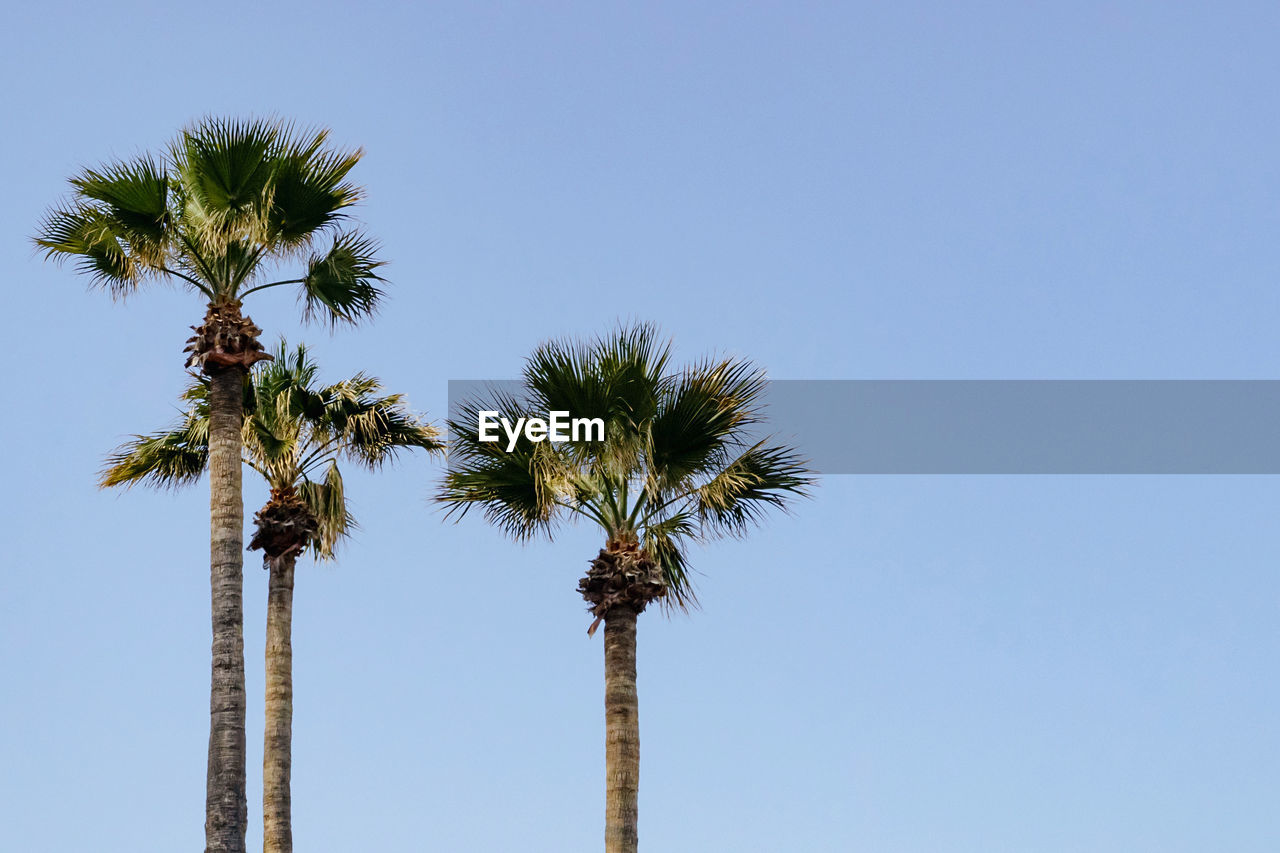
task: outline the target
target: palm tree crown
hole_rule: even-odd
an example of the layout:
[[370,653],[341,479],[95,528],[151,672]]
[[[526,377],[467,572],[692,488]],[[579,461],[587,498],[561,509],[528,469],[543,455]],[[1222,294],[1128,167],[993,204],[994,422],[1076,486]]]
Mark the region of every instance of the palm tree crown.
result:
[[[244,385],[243,462],[266,479],[272,498],[258,515],[258,530],[250,547],[261,547],[269,558],[308,549],[319,559],[332,559],[335,546],[354,526],[347,507],[339,462],[345,460],[373,471],[405,449],[443,450],[438,431],[412,414],[399,394],[384,394],[378,379],[361,374],[327,386],[316,386],[317,366],[304,345],[290,349],[282,339],[272,361],[255,366]],[[209,448],[209,381],[195,374],[182,397],[188,405],[180,420],[167,430],[136,436],[110,455],[100,481],[104,487],[143,483],[159,487],[177,487],[196,483],[207,467]],[[292,508],[273,523],[273,508]]]
[[[750,429],[761,422],[765,374],[745,360],[708,359],[679,370],[670,370],[670,345],[661,341],[654,326],[636,325],[586,343],[552,342],[539,347],[524,365],[520,394],[495,390],[489,401],[463,401],[450,421],[449,467],[439,498],[457,516],[478,504],[488,519],[518,540],[549,532],[562,520],[578,516],[598,524],[615,550],[634,544],[653,560],[664,604],[681,608],[695,604],[686,555],[688,541],[745,533],[770,508],[785,508],[790,498],[806,494],[812,478],[794,449],[751,437]],[[522,435],[511,453],[504,442],[479,441],[479,412],[496,411],[513,422],[519,417],[565,410],[574,417],[599,418],[604,422],[604,441],[535,442]]]
[[[197,330],[190,363],[204,363],[211,355],[220,366],[249,365],[261,358],[241,351],[261,352],[250,320],[238,325],[240,300],[257,290],[297,284],[306,317],[354,323],[373,311],[382,295],[375,242],[357,230],[344,227],[348,209],[360,199],[360,190],[345,179],[362,154],[328,147],[326,130],[300,132],[280,121],[207,118],[183,130],[160,156],[146,155],[86,169],[71,179],[72,197],[50,210],[39,226],[35,242],[51,259],[72,259],[95,285],[123,298],[150,282],[172,280],[204,296],[212,307],[235,307],[234,318],[222,313],[222,323]],[[302,261],[302,273],[263,281],[295,259]]]

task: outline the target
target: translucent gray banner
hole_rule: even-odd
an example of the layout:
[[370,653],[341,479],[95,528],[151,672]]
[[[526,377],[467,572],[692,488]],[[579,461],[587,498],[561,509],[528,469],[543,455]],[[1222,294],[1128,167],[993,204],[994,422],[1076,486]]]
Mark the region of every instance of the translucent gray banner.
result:
[[[764,407],[766,422],[753,428],[755,438],[770,436],[796,447],[817,472],[828,474],[1280,474],[1280,380],[777,380],[769,382]],[[519,397],[520,382],[450,381],[450,417],[456,416],[458,402],[487,398],[494,389]]]

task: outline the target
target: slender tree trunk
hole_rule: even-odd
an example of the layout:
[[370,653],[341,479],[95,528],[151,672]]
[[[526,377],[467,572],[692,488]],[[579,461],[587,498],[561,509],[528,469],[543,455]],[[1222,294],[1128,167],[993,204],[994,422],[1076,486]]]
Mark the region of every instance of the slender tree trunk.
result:
[[639,747],[638,705],[636,685],[636,634],[637,614],[633,608],[623,605],[613,605],[606,614],[604,631],[605,663],[606,760],[606,822],[605,835],[606,853],[636,853],[638,846],[638,803]]
[[293,706],[291,628],[295,557],[290,555],[271,561],[266,634],[266,670],[265,695],[266,713],[263,770],[264,853],[292,853],[290,776],[291,772],[291,727]]
[[212,666],[206,812],[206,853],[244,853],[246,845],[245,684],[243,641],[243,515],[241,469],[241,435],[244,370],[231,368],[210,373],[210,404],[209,465],[211,494]]

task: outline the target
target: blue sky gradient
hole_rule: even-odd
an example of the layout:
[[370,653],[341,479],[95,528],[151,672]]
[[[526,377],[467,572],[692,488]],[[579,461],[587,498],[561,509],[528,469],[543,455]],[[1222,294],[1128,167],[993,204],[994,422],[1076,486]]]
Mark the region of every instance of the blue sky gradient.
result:
[[[330,378],[367,368],[438,420],[450,379],[513,377],[531,348],[550,337],[591,335],[624,318],[659,322],[685,359],[717,351],[752,358],[782,379],[1277,378],[1280,350],[1278,7],[1262,3],[864,3],[228,4],[197,6],[44,3],[13,7],[0,60],[9,202],[0,211],[6,277],[5,567],[0,574],[0,646],[7,683],[0,709],[0,824],[13,851],[199,850],[202,843],[209,653],[207,492],[103,494],[93,484],[104,454],[128,435],[168,423],[184,383],[182,345],[204,308],[191,293],[159,289],[119,305],[33,253],[28,236],[78,167],[157,148],[201,114],[276,115],[331,128],[336,141],[367,149],[353,176],[369,192],[358,216],[385,246],[392,297],[376,324],[355,330],[301,329],[291,294],[256,293],[246,307],[268,338],[306,339]],[[827,476],[813,500],[749,538],[695,550],[703,612],[640,620],[641,838],[646,851],[1091,852],[1280,850],[1280,735],[1275,728],[1280,485],[1275,477]],[[299,850],[573,851],[599,848],[603,806],[602,651],[574,585],[600,542],[589,528],[570,529],[553,544],[511,545],[477,518],[446,525],[429,501],[441,468],[416,458],[377,478],[352,473],[348,490],[363,528],[335,565],[300,564],[295,607],[294,827]],[[250,850],[260,845],[262,646],[267,576],[246,554]],[[250,511],[266,493],[246,477]]]

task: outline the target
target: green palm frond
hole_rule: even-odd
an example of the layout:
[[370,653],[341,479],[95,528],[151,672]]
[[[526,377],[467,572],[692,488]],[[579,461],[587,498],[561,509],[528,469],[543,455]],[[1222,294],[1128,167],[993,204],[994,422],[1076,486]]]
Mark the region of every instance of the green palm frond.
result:
[[73,259],[77,271],[88,276],[92,286],[106,288],[115,298],[122,298],[133,293],[149,272],[122,238],[118,224],[98,207],[80,203],[74,203],[52,209],[39,224],[35,244],[44,251],[46,259],[60,260]]
[[586,344],[555,341],[542,344],[526,361],[523,376],[531,407],[538,411],[565,410],[582,417],[600,417],[606,421],[606,435],[610,424],[617,424],[622,431],[653,416],[657,407],[662,375],[669,353],[669,345],[658,342],[655,329],[642,325],[633,329],[619,329],[614,335],[599,338]]
[[378,245],[372,240],[353,231],[335,235],[331,248],[325,254],[312,256],[303,283],[304,316],[309,320],[318,318],[326,320],[332,325],[342,322],[353,324],[371,315],[375,310],[384,292],[377,286],[385,281],[376,271],[385,264],[376,258]]
[[148,268],[157,269],[163,267],[170,237],[168,179],[161,165],[148,155],[129,162],[117,162],[95,169],[87,169],[69,180],[79,199],[96,208],[104,219],[111,222],[116,235],[128,249],[129,253]]
[[[479,405],[465,401],[457,407],[457,418],[448,420],[450,464],[438,500],[447,505],[446,516],[460,518],[474,506],[480,507],[486,519],[518,541],[526,541],[540,533],[551,533],[560,496],[559,485],[545,459],[539,460],[535,443],[521,438],[509,453],[505,437],[498,442],[479,441]],[[513,422],[528,412],[516,399],[498,392],[483,409],[496,411]]]
[[169,431],[136,436],[109,455],[99,481],[101,487],[130,486],[140,483],[159,488],[177,488],[193,484],[198,481],[208,464],[208,419],[189,416]]
[[147,278],[163,274],[171,235],[168,180],[161,167],[151,158],[143,157],[129,162],[120,161],[85,171],[69,180],[74,192],[73,199],[52,209],[39,224],[34,241],[49,259],[75,259],[78,271],[87,274],[94,285],[104,287],[118,297],[126,296]]
[[201,120],[184,130],[172,147],[172,157],[179,180],[181,218],[191,224],[193,233],[209,253],[217,256],[230,239],[262,239],[268,215],[271,185],[280,138],[287,128],[279,123],[260,119],[244,120],[209,117]]
[[288,391],[272,394],[258,389],[255,393],[255,408],[246,414],[242,428],[243,447],[247,456],[262,472],[274,488],[283,488],[293,485],[303,473],[299,456],[304,451],[303,436],[306,424],[298,418],[292,416]]
[[357,406],[344,405],[342,417],[345,454],[350,459],[371,470],[376,470],[405,449],[416,448],[440,452],[445,448],[436,429],[415,416],[409,411],[400,395],[364,398]]
[[661,408],[648,429],[650,473],[654,480],[649,486],[660,491],[677,487],[682,482],[714,470],[725,462],[743,433],[744,428],[760,421],[759,402],[765,387],[765,374],[746,361],[706,361],[681,372],[665,386]]
[[275,170],[269,214],[269,222],[273,234],[283,248],[290,250],[308,247],[317,233],[333,225],[345,216],[344,210],[360,200],[360,188],[344,181],[347,175],[360,159],[362,152],[326,151],[324,145],[328,136],[327,131],[318,131],[290,141]]

